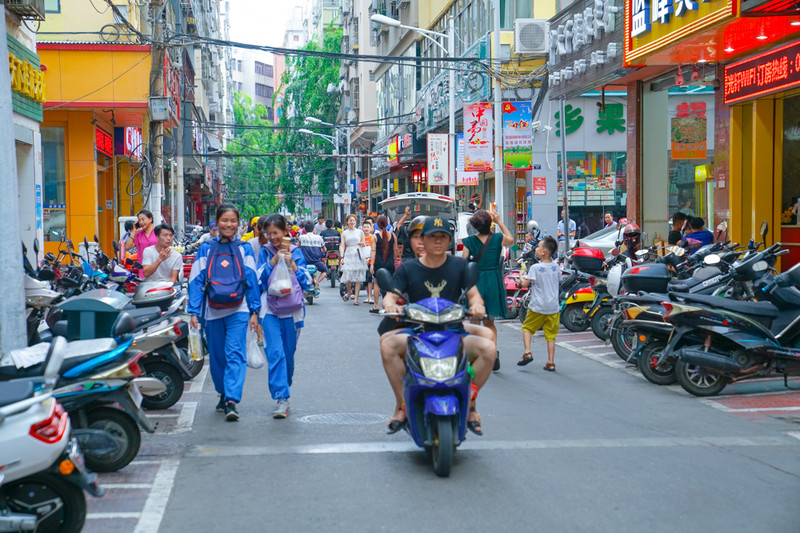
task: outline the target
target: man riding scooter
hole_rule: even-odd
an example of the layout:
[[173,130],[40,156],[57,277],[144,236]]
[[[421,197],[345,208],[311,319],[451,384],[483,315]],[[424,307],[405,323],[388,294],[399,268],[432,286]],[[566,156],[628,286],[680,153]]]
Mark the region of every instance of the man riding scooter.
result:
[[[465,287],[466,259],[446,254],[453,236],[452,230],[447,220],[437,216],[426,218],[421,233],[425,254],[420,258],[403,263],[396,272],[394,278],[395,287],[399,292],[407,295],[410,304],[430,297],[441,297],[454,302],[460,299],[462,290],[467,289],[466,293],[472,317],[480,320],[485,314],[485,306],[476,286]],[[384,368],[395,396],[396,408],[387,428],[388,433],[399,431],[406,424],[406,416],[403,404],[403,377],[405,369],[403,360],[409,335],[413,334],[413,329],[398,329],[394,334],[383,337],[381,344],[381,350]],[[482,435],[481,421],[475,407],[477,393],[489,378],[496,355],[496,344],[490,340],[478,335],[469,335],[463,327],[457,331],[462,333],[464,345],[474,370],[474,378],[472,382],[472,397],[468,418],[468,428],[477,435]],[[402,313],[402,306],[398,304],[398,295],[389,291],[382,301],[387,314]]]

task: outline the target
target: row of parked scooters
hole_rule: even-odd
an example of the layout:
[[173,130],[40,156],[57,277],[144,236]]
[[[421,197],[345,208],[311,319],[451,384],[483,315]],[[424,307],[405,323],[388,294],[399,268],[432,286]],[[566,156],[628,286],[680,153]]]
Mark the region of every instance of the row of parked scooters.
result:
[[765,248],[768,227],[765,221],[761,228],[759,244],[752,239],[746,246],[728,242],[716,242],[693,251],[677,246],[666,248],[659,255],[654,247],[625,254],[615,254],[607,261],[598,250],[576,248],[567,259],[562,294],[562,324],[573,332],[591,327],[597,337],[610,342],[620,358],[636,365],[647,380],[660,385],[678,384],[695,396],[711,396],[720,393],[728,383],[780,374],[786,379],[800,373],[800,263],[779,274],[775,269],[778,258],[788,252],[778,244]]
[[[71,242],[65,241],[58,255],[48,253],[41,264],[33,264],[24,256],[28,347],[5,355],[0,361],[0,489],[0,531],[80,531],[86,514],[84,490],[95,496],[103,495],[93,472],[111,472],[125,467],[137,456],[141,443],[141,431],[155,432],[155,425],[143,409],[167,409],[181,398],[185,381],[194,378],[203,367],[204,352],[188,354],[188,317],[185,313],[186,287],[160,282],[144,282],[94,246],[92,253],[86,241],[82,254],[75,252]],[[38,258],[38,243],[34,241],[34,250]]]

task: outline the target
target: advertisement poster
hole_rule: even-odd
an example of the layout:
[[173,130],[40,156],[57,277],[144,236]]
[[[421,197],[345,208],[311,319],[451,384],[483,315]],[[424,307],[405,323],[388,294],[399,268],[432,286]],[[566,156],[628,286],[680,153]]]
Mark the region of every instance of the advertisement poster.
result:
[[456,177],[458,186],[477,186],[479,182],[479,173],[475,172],[468,172],[464,170],[464,134],[457,134],[457,153],[456,157],[457,161]]
[[428,134],[427,135],[428,168],[427,173],[429,186],[447,186],[450,182],[448,168],[449,157],[448,148],[448,134]]
[[464,171],[484,172],[492,171],[493,154],[494,148],[493,138],[492,103],[479,103],[465,104],[463,112],[464,122],[465,156]]
[[35,184],[35,201],[36,223],[36,229],[41,231],[42,227],[43,212],[42,195],[42,188],[41,184]]
[[517,171],[532,170],[532,156],[533,152],[532,141],[532,103],[528,101],[520,101],[516,102],[507,102],[503,104],[503,152],[506,171]]
[[533,195],[546,195],[546,177],[532,177],[532,191]]
[[705,159],[707,155],[707,131],[706,102],[682,102],[677,107],[676,117],[671,119],[671,159],[675,160],[698,159]]

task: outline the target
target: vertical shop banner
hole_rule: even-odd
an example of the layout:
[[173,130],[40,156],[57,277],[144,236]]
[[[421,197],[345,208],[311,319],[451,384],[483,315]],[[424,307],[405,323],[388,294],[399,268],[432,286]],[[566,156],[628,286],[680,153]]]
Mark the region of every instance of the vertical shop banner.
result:
[[463,112],[465,147],[464,145],[465,158],[464,167],[465,171],[483,172],[492,171],[493,154],[494,150],[492,112],[492,103],[479,103],[465,104]]
[[433,186],[446,186],[450,184],[450,179],[448,166],[449,162],[448,143],[448,134],[429,134],[427,136],[427,146],[428,158],[427,167],[428,185]]
[[479,173],[475,172],[468,172],[464,170],[464,160],[465,156],[464,151],[464,134],[457,134],[457,155],[456,153],[457,164],[456,175],[457,179],[456,184],[459,186],[477,186],[479,182]]
[[682,102],[677,107],[676,117],[671,119],[671,159],[675,160],[696,159],[705,159],[707,155],[707,129],[706,102]]
[[532,170],[532,103],[528,101],[519,101],[517,102],[507,102],[503,104],[503,152],[506,171],[519,171]]

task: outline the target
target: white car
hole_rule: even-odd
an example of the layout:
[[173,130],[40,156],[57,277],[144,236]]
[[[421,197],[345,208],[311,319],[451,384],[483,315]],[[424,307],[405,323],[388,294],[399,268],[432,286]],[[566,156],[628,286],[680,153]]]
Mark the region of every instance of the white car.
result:
[[[409,223],[415,216],[441,216],[449,221],[454,234],[458,237],[460,228],[461,215],[456,212],[454,200],[450,197],[433,193],[418,192],[397,195],[383,200],[380,204],[387,214],[393,227],[396,227],[398,221],[404,214],[406,206],[411,207],[411,214],[405,222]],[[456,253],[456,239],[451,244],[451,252]]]

